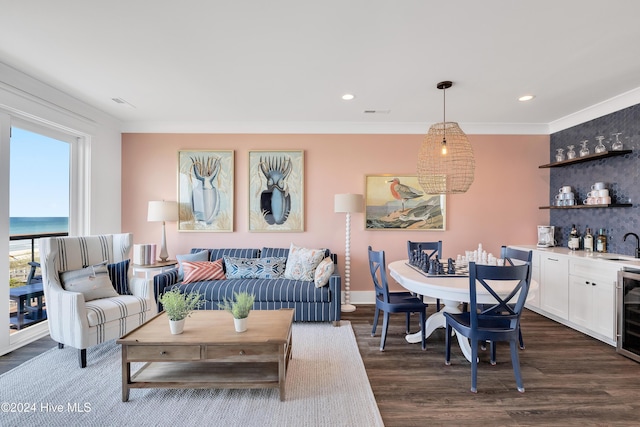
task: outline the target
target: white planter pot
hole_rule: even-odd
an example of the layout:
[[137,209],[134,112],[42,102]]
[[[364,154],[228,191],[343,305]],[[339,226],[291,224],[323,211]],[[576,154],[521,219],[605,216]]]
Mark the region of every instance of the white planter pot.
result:
[[169,320],[170,329],[172,334],[179,334],[183,333],[184,327],[184,326],[186,319],[182,319],[177,321]]
[[239,319],[234,318],[234,324],[236,332],[243,332],[247,330],[248,316],[247,318]]

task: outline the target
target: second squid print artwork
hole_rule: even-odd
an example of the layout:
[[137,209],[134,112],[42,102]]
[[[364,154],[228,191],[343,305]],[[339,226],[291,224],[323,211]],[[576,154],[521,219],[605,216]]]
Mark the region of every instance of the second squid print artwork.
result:
[[249,156],[249,231],[266,232],[295,232],[304,231],[304,151],[250,151]]

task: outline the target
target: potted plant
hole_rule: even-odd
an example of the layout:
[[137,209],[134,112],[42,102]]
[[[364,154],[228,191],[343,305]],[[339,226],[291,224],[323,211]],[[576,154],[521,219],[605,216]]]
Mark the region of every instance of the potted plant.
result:
[[240,292],[238,293],[234,292],[234,296],[235,300],[229,300],[225,298],[221,304],[219,304],[219,308],[230,312],[234,318],[234,324],[237,332],[244,332],[247,328],[247,319],[255,299],[254,295],[247,292]]
[[163,306],[165,312],[166,312],[170,322],[171,334],[179,334],[183,332],[185,320],[191,313],[194,310],[200,307],[203,302],[201,298],[202,296],[197,292],[192,292],[187,294],[181,293],[179,289],[176,288],[164,293],[159,300]]

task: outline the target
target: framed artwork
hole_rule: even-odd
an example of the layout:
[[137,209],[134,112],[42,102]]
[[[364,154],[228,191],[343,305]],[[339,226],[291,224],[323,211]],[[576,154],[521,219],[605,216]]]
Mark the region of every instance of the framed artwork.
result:
[[446,195],[426,195],[420,185],[416,175],[366,175],[365,211],[366,229],[375,230],[408,230],[441,231],[445,230],[446,216]]
[[205,232],[233,232],[234,204],[234,151],[193,150],[179,150],[178,155],[178,196],[179,210],[178,231]]
[[304,151],[249,151],[249,231],[260,232],[299,232],[304,231]]

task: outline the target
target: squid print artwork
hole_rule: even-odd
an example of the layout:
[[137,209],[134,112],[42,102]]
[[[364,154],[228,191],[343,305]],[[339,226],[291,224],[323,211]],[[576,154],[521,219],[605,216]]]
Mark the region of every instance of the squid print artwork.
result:
[[221,165],[219,157],[197,157],[191,157],[192,163],[190,173],[191,178],[195,180],[192,183],[192,188],[191,207],[195,220],[203,222],[208,225],[212,224],[220,209],[220,196],[215,184]]
[[266,180],[267,189],[263,191],[260,196],[260,209],[264,219],[270,225],[276,224],[280,225],[286,222],[291,210],[291,199],[288,186],[287,179],[292,170],[292,162],[290,158],[282,156],[280,157],[260,157],[259,167]]

